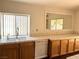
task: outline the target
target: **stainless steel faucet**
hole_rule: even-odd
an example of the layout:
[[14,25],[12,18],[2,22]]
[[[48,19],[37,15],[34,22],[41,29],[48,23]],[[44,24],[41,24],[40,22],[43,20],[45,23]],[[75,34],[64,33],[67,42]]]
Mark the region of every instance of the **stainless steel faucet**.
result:
[[17,26],[16,31],[16,39],[18,39],[19,33],[19,28]]
[[7,40],[9,40],[9,35],[11,34],[7,34]]

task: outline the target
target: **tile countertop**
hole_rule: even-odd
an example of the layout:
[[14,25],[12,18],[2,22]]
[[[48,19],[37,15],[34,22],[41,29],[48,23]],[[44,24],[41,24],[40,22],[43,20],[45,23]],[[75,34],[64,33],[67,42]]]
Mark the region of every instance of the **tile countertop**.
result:
[[67,34],[63,35],[52,35],[46,36],[42,36],[34,37],[40,39],[44,39],[55,40],[59,40],[66,39],[70,39],[79,38],[79,35],[77,34]]
[[0,40],[0,44],[11,43],[16,43],[23,42],[34,41],[47,40],[45,39],[49,40],[47,39],[54,40],[59,40],[66,39],[79,38],[79,35],[73,34],[68,34],[66,35],[56,35],[44,36],[33,37],[29,37],[17,39],[12,39],[6,40],[4,39]]
[[26,37],[27,38],[14,39],[16,38],[12,39],[7,39],[9,40],[5,39],[0,39],[0,44],[7,44],[16,43],[25,42],[32,41],[36,41],[45,40],[49,38],[43,37],[44,38],[40,37]]
[[53,40],[57,40],[60,39],[58,40],[67,39],[72,39],[79,38],[79,35],[77,34],[68,34],[64,35],[56,35],[50,36],[50,38],[48,39]]
[[0,39],[0,44],[4,44],[9,43],[7,44],[11,43],[15,43],[24,42],[32,41],[36,40],[30,37],[26,37],[28,38],[17,39],[13,38],[15,39],[7,39],[9,40],[5,39]]

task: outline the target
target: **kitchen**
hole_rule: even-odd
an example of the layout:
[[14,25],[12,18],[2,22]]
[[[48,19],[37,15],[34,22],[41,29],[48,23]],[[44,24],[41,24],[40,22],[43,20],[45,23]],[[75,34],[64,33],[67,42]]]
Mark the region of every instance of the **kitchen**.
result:
[[[1,50],[0,48],[0,57],[1,55],[0,59],[13,59],[11,58],[16,59],[41,59],[49,56],[50,59],[53,57],[53,58],[57,56],[61,56],[61,55],[66,53],[66,50],[65,49],[67,48],[67,52],[70,53],[72,53],[76,51],[74,48],[74,43],[75,45],[76,49],[77,48],[78,50],[78,46],[77,47],[76,46],[79,45],[78,43],[77,44],[73,42],[78,42],[77,40],[78,40],[79,36],[78,37],[79,33],[79,25],[78,27],[79,23],[78,24],[79,20],[79,16],[78,18],[79,13],[78,4],[77,6],[78,1],[74,2],[67,1],[68,5],[63,4],[66,2],[62,1],[58,2],[55,3],[59,3],[58,5],[60,4],[61,6],[55,6],[45,5],[47,6],[43,5],[42,4],[41,6],[39,1],[38,1],[34,0],[36,1],[35,4],[32,0],[33,3],[32,3],[28,1],[25,2],[24,0],[19,1],[15,0],[11,1],[10,0],[6,1],[5,0],[1,0],[0,3],[0,21],[1,25],[0,23],[1,30],[0,28],[1,37],[0,44],[3,46],[0,46]],[[52,27],[52,19],[55,20],[60,20],[62,25],[58,26],[58,27],[56,26]],[[52,45],[56,46],[54,45],[59,44],[61,44],[55,47],[56,48],[58,49],[54,49],[54,47],[51,47],[52,48],[51,50],[50,47]],[[74,56],[67,57],[70,59],[70,58],[73,59],[73,58],[78,59],[75,57],[76,53]],[[5,20],[8,19],[8,15],[10,16],[11,14],[11,20],[10,22],[10,17],[8,21]],[[57,41],[57,43],[51,43],[54,42],[53,40],[59,40],[59,42]],[[54,52],[55,54],[53,55],[53,50],[52,49],[53,49],[57,51],[58,52]],[[70,47],[72,48],[68,50],[67,44],[69,46],[70,46],[69,49]],[[55,21],[53,22],[57,25],[56,23],[59,21]],[[63,47],[63,44],[65,45],[65,43],[66,40],[66,45],[67,46],[65,46]],[[64,59],[66,58],[60,57],[60,59]],[[48,1],[46,2],[50,4],[51,0],[49,3]],[[58,46],[62,46],[63,48],[60,47],[58,47]],[[41,3],[45,3],[43,2],[41,0]],[[18,19],[16,20],[14,22],[14,19]],[[12,53],[14,55],[11,55],[11,51]],[[27,18],[27,21],[24,20]],[[57,27],[59,30],[56,30]],[[69,43],[72,44],[72,45],[69,45]],[[12,28],[14,29],[16,30],[12,30]],[[61,40],[64,40],[65,38],[65,41],[63,41]],[[57,54],[55,53],[59,53],[60,54]],[[39,2],[39,4],[37,4],[38,2]],[[52,1],[53,5],[55,2],[53,3]],[[18,20],[19,18],[20,20],[20,21]],[[67,19],[66,20],[66,21],[63,20]],[[7,30],[4,29],[8,28],[7,29]],[[61,28],[63,30],[60,30]],[[48,52],[52,52],[52,53],[50,53]],[[12,27],[10,28],[7,27]],[[10,35],[15,35],[13,36]],[[71,6],[70,4],[71,2]],[[28,46],[28,50],[27,48]],[[27,25],[24,25],[25,24]],[[63,51],[65,52],[62,52]]]

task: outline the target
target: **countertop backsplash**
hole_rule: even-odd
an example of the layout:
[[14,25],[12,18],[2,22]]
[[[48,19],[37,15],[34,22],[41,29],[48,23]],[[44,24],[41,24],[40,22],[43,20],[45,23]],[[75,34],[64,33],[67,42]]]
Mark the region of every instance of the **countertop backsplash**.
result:
[[[37,33],[31,33],[32,38],[33,37],[38,36],[42,36],[55,35],[60,35],[71,34],[75,34],[77,32],[75,32],[71,30],[59,30],[57,31],[49,31]],[[77,34],[78,34],[79,33],[77,33]]]

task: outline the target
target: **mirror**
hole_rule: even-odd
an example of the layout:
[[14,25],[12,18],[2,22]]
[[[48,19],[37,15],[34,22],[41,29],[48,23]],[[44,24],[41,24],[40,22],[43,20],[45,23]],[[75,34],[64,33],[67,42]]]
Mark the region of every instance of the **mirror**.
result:
[[46,16],[46,29],[55,30],[59,30],[68,29],[72,29],[72,15],[65,15],[59,14],[47,13]]

